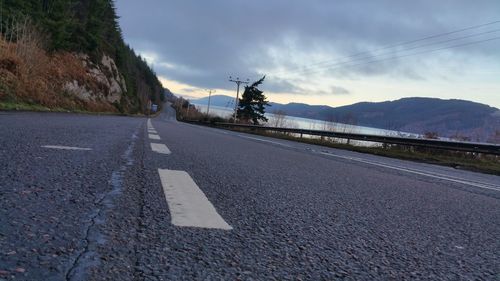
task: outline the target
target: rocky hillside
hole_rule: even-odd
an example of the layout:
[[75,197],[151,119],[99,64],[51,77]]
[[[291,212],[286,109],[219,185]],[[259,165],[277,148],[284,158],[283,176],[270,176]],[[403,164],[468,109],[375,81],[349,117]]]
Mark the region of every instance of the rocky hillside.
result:
[[112,0],[47,0],[41,1],[19,0],[1,0],[2,4],[0,39],[0,104],[32,104],[57,109],[133,113],[145,112],[150,101],[161,105],[164,98],[164,89],[147,63],[123,42]]

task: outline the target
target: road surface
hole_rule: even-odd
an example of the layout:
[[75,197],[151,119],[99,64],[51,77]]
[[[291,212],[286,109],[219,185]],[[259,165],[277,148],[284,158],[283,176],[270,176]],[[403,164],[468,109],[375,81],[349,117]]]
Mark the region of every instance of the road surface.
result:
[[0,280],[362,280],[500,280],[500,177],[457,170],[451,168],[411,162],[203,127],[175,122],[172,111],[168,111],[149,121],[145,118],[68,114],[0,112]]

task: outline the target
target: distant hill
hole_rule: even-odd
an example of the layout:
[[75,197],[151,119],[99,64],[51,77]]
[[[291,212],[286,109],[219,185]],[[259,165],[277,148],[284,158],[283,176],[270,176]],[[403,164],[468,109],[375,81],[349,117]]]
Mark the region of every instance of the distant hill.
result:
[[[469,101],[456,99],[446,100],[434,98],[423,98],[415,97],[383,102],[363,102],[341,107],[333,107],[322,105],[311,105],[299,103],[291,103],[287,104],[271,103],[267,110],[269,112],[283,111],[286,115],[307,118],[351,124],[385,129],[405,131],[414,133],[437,132],[440,136],[449,137],[464,137],[476,141],[492,141],[496,132],[500,130],[500,110],[487,105]],[[212,96],[211,105],[224,106],[235,98],[228,96],[219,95]],[[206,104],[209,98],[202,98],[191,102],[199,104]]]
[[451,137],[467,137],[472,140],[485,141],[494,134],[496,130],[500,130],[500,120],[499,109],[482,104],[463,100],[445,100],[433,98],[405,98],[400,100],[375,103],[370,103],[364,102],[342,107],[332,108],[318,112],[319,118],[323,120],[335,120],[367,126],[418,133],[431,132],[437,132],[440,136]]
[[[235,97],[232,97],[224,95],[212,95],[210,100],[210,104],[214,106],[226,107],[230,105],[234,106],[234,103]],[[196,104],[203,105],[207,105],[208,103],[208,97],[203,97],[205,98],[196,99],[192,99],[191,102]]]

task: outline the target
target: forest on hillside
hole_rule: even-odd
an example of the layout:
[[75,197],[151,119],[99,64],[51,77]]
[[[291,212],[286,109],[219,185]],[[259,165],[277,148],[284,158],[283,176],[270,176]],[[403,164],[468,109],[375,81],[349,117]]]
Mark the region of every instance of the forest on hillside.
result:
[[[119,24],[113,1],[109,0],[0,0],[0,25],[2,56],[0,63],[0,72],[3,65],[4,73],[0,92],[0,100],[19,98],[22,87],[9,87],[9,85],[19,83],[20,78],[15,81],[7,80],[8,71],[12,74],[20,76],[16,66],[9,66],[23,60],[23,54],[19,52],[19,45],[36,37],[38,41],[35,45],[41,48],[47,58],[47,66],[52,64],[52,68],[45,72],[57,72],[58,68],[70,72],[77,72],[74,67],[72,70],[66,69],[69,64],[79,65],[71,60],[84,58],[90,61],[84,64],[102,64],[104,54],[113,60],[120,75],[113,73],[104,73],[108,76],[122,76],[125,84],[120,86],[122,94],[118,100],[113,100],[112,104],[117,111],[132,113],[144,112],[149,101],[159,104],[164,98],[163,89],[156,75],[144,59],[137,55],[131,47],[125,44]],[[90,83],[84,78],[73,75],[67,78],[85,85],[97,92],[102,87],[96,82]],[[50,103],[48,99],[30,98],[30,102]],[[38,58],[34,56],[25,58],[27,64],[31,64]],[[43,77],[43,82],[50,85],[50,77]],[[13,46],[16,52],[6,52],[8,48]],[[107,71],[112,72],[113,68],[109,67]],[[30,92],[29,86],[24,92]]]

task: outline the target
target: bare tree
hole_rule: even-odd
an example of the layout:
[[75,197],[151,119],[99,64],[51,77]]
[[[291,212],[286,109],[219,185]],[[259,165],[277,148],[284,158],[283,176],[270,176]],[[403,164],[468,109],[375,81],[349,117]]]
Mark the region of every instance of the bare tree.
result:
[[453,140],[460,141],[470,141],[471,139],[471,138],[460,133],[461,132],[456,131],[456,132],[453,136],[449,137]]
[[286,112],[281,110],[278,110],[274,111],[270,121],[269,124],[273,127],[286,127],[287,120],[286,119]]
[[28,17],[12,17],[10,20],[6,21],[6,25],[2,30],[1,37],[7,46],[1,48],[2,54],[10,53],[18,57],[23,63],[27,75],[32,75],[35,70],[47,64],[46,55],[44,50],[45,44],[45,40],[41,37],[40,33]]
[[436,132],[426,131],[428,132],[424,132],[423,137],[423,138],[428,139],[438,139],[439,137],[438,138],[438,133]]
[[498,144],[500,144],[500,130],[497,130],[489,137],[488,142]]

